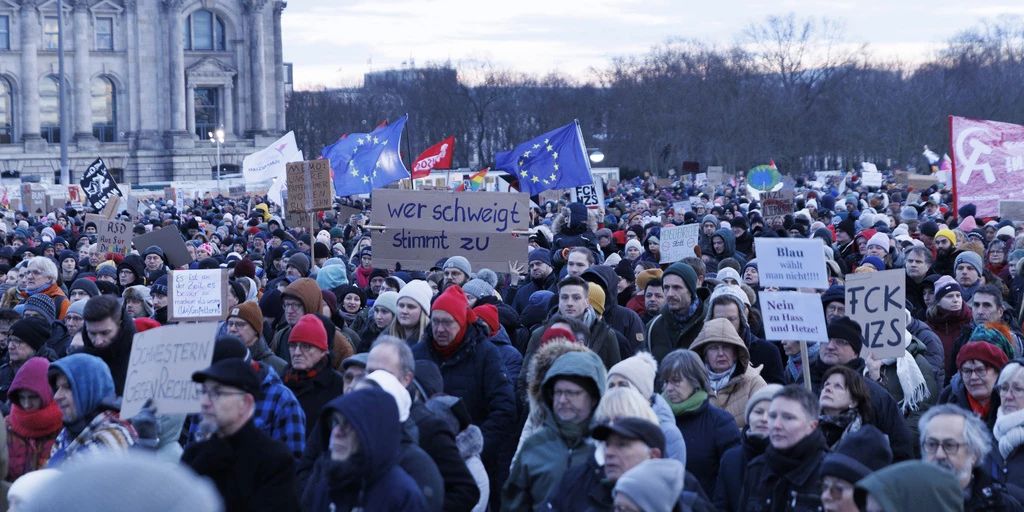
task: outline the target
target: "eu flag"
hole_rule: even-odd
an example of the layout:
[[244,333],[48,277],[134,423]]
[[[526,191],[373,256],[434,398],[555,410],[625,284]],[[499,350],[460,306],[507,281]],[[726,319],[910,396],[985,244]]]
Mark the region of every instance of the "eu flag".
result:
[[408,116],[406,114],[390,125],[378,127],[370,133],[357,133],[351,134],[331,145],[323,148],[320,156],[330,160],[336,196],[342,196],[370,193],[373,188],[379,188],[398,180],[409,177],[409,173],[401,160],[399,150],[402,132]]
[[551,131],[516,146],[512,151],[502,152],[496,155],[496,168],[514,174],[519,180],[520,190],[532,196],[549,189],[567,189],[592,183],[591,171],[578,123],[575,121],[560,128]]

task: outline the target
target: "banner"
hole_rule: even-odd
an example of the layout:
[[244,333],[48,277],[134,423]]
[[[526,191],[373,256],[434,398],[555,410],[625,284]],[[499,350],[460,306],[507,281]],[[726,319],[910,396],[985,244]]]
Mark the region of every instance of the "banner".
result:
[[864,335],[864,342],[860,356],[865,357],[871,354],[880,359],[901,357],[904,352],[904,332],[906,325],[905,300],[905,283],[906,273],[902,268],[880,272],[854,273],[846,275],[845,294],[846,314],[861,325]]
[[290,131],[265,149],[250,154],[243,159],[243,176],[246,183],[253,183],[266,181],[278,177],[284,177],[287,163],[299,161],[303,161],[302,152],[298,150],[293,131]]
[[755,238],[755,251],[757,255],[761,288],[794,288],[827,289],[829,285],[822,241],[815,239],[789,239]]
[[135,334],[132,343],[120,413],[126,418],[134,416],[140,411],[146,400],[152,398],[159,414],[187,414],[200,412],[199,384],[192,381],[191,375],[210,366],[213,356],[213,351],[217,330],[217,323],[211,322],[168,325]]
[[694,247],[699,245],[699,232],[700,224],[695,223],[679,226],[663,227],[660,233],[659,244],[661,259],[660,264],[673,263],[679,261],[686,257],[695,255]]
[[796,341],[823,342],[828,340],[827,330],[820,296],[815,293],[759,291],[759,296],[766,339],[770,341]]
[[952,165],[952,186],[955,212],[960,206],[971,203],[977,207],[976,219],[998,216],[1000,200],[1024,200],[1024,126],[999,122],[949,116]]
[[412,167],[411,174],[411,178],[416,179],[426,177],[435,169],[450,169],[452,165],[452,160],[454,152],[455,140],[454,136],[449,136],[440,142],[424,150],[416,159]]
[[762,217],[767,224],[775,218],[783,217],[794,212],[794,193],[792,189],[784,188],[785,189],[771,192],[761,192]]
[[97,158],[86,170],[80,182],[81,186],[85,193],[87,202],[94,210],[98,211],[103,209],[113,195],[124,197],[113,178],[110,174],[102,158]]

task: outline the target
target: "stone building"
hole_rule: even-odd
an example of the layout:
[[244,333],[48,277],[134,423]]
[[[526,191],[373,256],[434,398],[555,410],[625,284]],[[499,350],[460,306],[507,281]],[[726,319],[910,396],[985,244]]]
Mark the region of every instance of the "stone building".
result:
[[73,183],[96,156],[103,156],[120,181],[135,183],[158,181],[210,179],[214,173],[216,148],[206,134],[222,127],[226,134],[220,161],[239,166],[243,156],[267,145],[285,130],[285,90],[288,71],[282,57],[281,16],[287,3],[280,0],[64,0],[65,75],[69,85],[66,96],[71,133],[61,134],[58,113],[58,0],[0,0],[0,171],[20,171],[22,175],[38,175],[48,183],[59,173],[59,138],[67,136]]

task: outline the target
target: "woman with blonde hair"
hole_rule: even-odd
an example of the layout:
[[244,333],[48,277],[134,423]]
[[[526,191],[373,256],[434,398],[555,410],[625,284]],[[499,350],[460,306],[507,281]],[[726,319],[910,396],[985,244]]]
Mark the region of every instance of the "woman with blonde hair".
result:
[[413,280],[405,285],[398,293],[397,304],[398,312],[386,333],[407,341],[412,346],[422,339],[428,325],[431,305],[432,291],[428,283],[421,280]]

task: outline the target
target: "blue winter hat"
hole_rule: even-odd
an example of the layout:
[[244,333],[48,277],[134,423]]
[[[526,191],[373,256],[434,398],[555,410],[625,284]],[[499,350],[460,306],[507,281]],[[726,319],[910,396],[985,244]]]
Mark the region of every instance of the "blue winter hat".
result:
[[65,375],[71,388],[76,410],[80,416],[92,414],[96,411],[105,398],[113,398],[115,394],[114,382],[108,366],[103,360],[96,356],[80,353],[76,353],[57,360],[51,363],[48,373],[48,379],[52,389],[56,387],[56,379],[58,375]]
[[865,257],[861,261],[861,265],[869,265],[873,266],[876,270],[880,272],[885,270],[885,262],[876,256],[870,255]]
[[528,259],[528,264],[535,261],[539,261],[546,264],[550,267],[552,264],[551,259],[551,255],[550,250],[543,248],[536,248],[529,252]]

